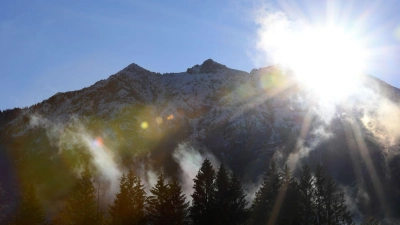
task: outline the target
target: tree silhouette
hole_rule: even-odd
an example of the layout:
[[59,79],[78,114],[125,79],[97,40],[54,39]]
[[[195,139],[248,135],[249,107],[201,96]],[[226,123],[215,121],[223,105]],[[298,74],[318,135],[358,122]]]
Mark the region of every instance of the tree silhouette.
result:
[[35,225],[44,224],[45,220],[44,209],[37,196],[36,187],[31,183],[26,184],[22,184],[21,191],[21,197],[13,223],[15,225],[29,225],[27,224]]
[[278,219],[276,224],[285,225],[291,225],[298,224],[300,216],[299,211],[299,191],[298,184],[292,176],[288,166],[286,164],[282,175],[282,184],[279,192],[284,192],[283,202],[280,210]]
[[103,224],[105,223],[104,218],[105,220],[105,215],[103,207],[104,207],[104,199],[105,193],[102,187],[102,183],[101,181],[97,181],[96,184],[96,218],[97,224]]
[[245,195],[240,182],[235,175],[230,176],[228,172],[225,167],[221,164],[217,173],[215,181],[215,186],[216,190],[215,195],[215,214],[216,212],[215,223],[218,224],[239,224],[243,223],[246,219],[247,213],[245,208],[247,204],[245,199]]
[[153,195],[148,198],[148,210],[149,218],[152,224],[157,225],[167,224],[176,225],[188,224],[188,212],[189,204],[186,200],[186,198],[182,192],[181,187],[177,179],[175,177],[166,185],[163,173],[158,176],[157,184],[150,191]]
[[344,224],[349,225],[353,224],[353,221],[352,216],[353,216],[347,208],[347,207],[345,203],[345,193],[338,190],[337,193],[335,201],[333,206],[335,213],[334,220],[334,224]]
[[157,225],[167,224],[171,224],[173,220],[170,216],[171,205],[169,201],[169,186],[165,183],[165,179],[163,173],[160,173],[155,187],[151,188],[150,192],[154,195],[147,198],[147,206],[150,221],[152,221],[152,224]]
[[251,207],[250,224],[267,224],[268,221],[272,213],[274,207],[275,201],[278,195],[281,184],[281,176],[276,165],[275,161],[271,161],[271,164],[268,170],[265,174],[261,185],[256,194]]
[[194,180],[194,193],[191,195],[193,199],[191,208],[190,209],[190,216],[192,220],[195,225],[207,225],[214,224],[215,220],[215,192],[216,192],[214,183],[215,177],[215,171],[212,166],[210,161],[206,158]]
[[257,192],[252,204],[250,217],[246,224],[269,224],[292,225],[296,224],[317,225],[326,225],[353,224],[352,216],[345,203],[345,195],[331,177],[326,175],[321,165],[317,165],[314,174],[306,164],[301,167],[298,182],[292,177],[288,167],[285,165],[283,173],[279,173],[275,163],[272,161],[270,167],[265,176],[262,184]]
[[181,187],[177,179],[175,178],[174,178],[169,182],[168,187],[169,187],[168,194],[168,200],[170,203],[170,218],[172,218],[170,225],[181,225],[188,224],[189,204],[189,202],[186,202],[186,198],[182,191]]
[[110,222],[113,225],[125,225],[132,224],[136,225],[145,223],[145,211],[144,211],[146,196],[145,197],[144,185],[142,185],[139,177],[135,176],[133,171],[129,170],[128,174],[123,174],[120,180],[120,189],[115,198],[113,204],[109,206]]
[[146,217],[145,206],[146,198],[144,185],[141,183],[141,179],[139,176],[135,176],[132,170],[131,169],[128,173],[128,179],[129,183],[132,188],[131,198],[133,198],[133,223],[131,224],[138,225],[145,224],[146,222]]
[[217,216],[216,217],[216,224],[227,224],[229,218],[230,204],[230,192],[229,194],[230,186],[230,180],[229,175],[227,171],[223,165],[221,164],[218,171],[217,172],[215,183],[215,212]]
[[338,191],[338,186],[331,177],[327,177],[326,181],[325,190],[324,200],[326,212],[326,222],[332,224],[333,224],[335,220],[335,216],[336,212],[334,208],[333,207],[337,198],[336,193],[337,189]]
[[326,184],[326,178],[325,173],[322,168],[322,165],[318,164],[315,169],[314,177],[315,183],[314,193],[315,195],[315,208],[316,220],[316,224],[325,224],[327,219],[326,216],[327,212],[326,211],[328,205],[326,203],[325,205],[326,198],[325,194]]
[[96,190],[92,182],[92,175],[89,170],[85,170],[85,171],[81,173],[81,177],[76,180],[69,197],[64,208],[55,219],[55,224],[72,224],[77,225],[94,224],[98,224],[97,217],[98,219],[97,213]]
[[323,203],[324,205],[324,214],[320,215],[322,216],[321,220],[328,224],[353,224],[352,215],[348,209],[345,203],[345,192],[341,191],[337,183],[330,176],[326,176],[326,181],[324,187]]
[[301,214],[300,223],[301,224],[307,225],[311,224],[315,224],[315,216],[313,211],[315,206],[314,201],[314,180],[310,169],[308,165],[303,165],[300,171],[299,186],[299,190],[300,206],[299,210]]
[[238,225],[244,223],[244,222],[247,218],[247,212],[246,207],[248,203],[245,199],[245,194],[241,183],[234,173],[231,177],[229,185],[229,191],[228,189],[229,195],[229,205],[227,217],[227,223],[225,224]]
[[109,212],[111,219],[111,224],[116,224],[114,225],[121,224],[119,225],[129,224],[131,219],[131,211],[132,205],[131,200],[133,200],[129,198],[129,192],[130,192],[126,174],[122,174],[119,187],[120,187],[119,193],[117,193],[113,203],[113,205],[109,206]]

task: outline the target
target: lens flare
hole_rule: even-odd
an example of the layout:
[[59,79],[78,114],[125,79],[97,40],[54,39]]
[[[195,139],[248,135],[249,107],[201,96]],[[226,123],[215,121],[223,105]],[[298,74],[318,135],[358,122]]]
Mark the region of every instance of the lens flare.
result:
[[142,129],[147,129],[149,126],[148,122],[144,121],[143,121],[140,126],[141,126]]
[[155,120],[158,125],[162,124],[163,123],[163,119],[160,117],[156,117]]
[[170,114],[172,115],[167,116],[167,120],[173,120],[174,119],[174,115]]
[[102,147],[103,145],[103,139],[101,137],[97,137],[93,140],[92,144],[96,147]]

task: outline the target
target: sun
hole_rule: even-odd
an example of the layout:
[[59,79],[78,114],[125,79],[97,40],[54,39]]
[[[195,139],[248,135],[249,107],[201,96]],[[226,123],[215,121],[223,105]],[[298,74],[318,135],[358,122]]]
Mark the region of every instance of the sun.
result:
[[359,76],[364,73],[367,53],[360,38],[350,32],[335,26],[326,26],[322,27],[310,27],[301,30],[295,33],[291,33],[289,39],[284,39],[277,54],[278,61],[292,70],[296,76],[298,81],[321,98],[334,100],[341,99],[351,94],[356,88],[359,81]]

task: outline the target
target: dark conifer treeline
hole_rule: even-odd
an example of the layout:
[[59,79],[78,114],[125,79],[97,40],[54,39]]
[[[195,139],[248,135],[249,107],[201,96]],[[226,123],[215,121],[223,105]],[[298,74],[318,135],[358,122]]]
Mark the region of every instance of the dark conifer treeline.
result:
[[[345,196],[337,184],[330,176],[326,175],[321,165],[317,165],[313,171],[308,165],[303,165],[296,180],[291,174],[289,169],[286,165],[281,171],[273,160],[270,166],[263,176],[263,181],[256,194],[250,207],[247,207],[248,203],[241,182],[221,164],[217,172],[206,158],[194,179],[192,201],[190,206],[184,194],[177,178],[167,179],[163,173],[159,174],[155,186],[150,189],[150,196],[146,196],[145,188],[141,181],[140,177],[130,170],[120,178],[119,190],[112,204],[107,207],[103,207],[98,188],[94,186],[93,177],[90,171],[84,171],[76,181],[62,209],[47,224],[108,225],[182,225],[186,224],[201,225],[262,225],[266,224],[289,225],[293,224],[306,225],[327,225],[354,224],[351,214],[345,204]],[[20,195],[20,202],[12,218],[7,223],[12,225],[33,224],[46,224],[45,214],[43,207],[38,198],[33,184],[24,184]],[[0,202],[0,220],[6,206],[5,202]],[[365,225],[372,221],[378,224],[377,220],[369,218]]]
[[235,225],[236,224],[243,224],[245,221],[247,212],[246,207],[247,203],[245,200],[245,195],[240,182],[234,175],[230,176],[224,166],[222,164],[217,172],[216,172],[207,158],[203,163],[197,175],[194,180],[194,192],[192,195],[192,205],[190,209],[190,217],[194,225],[219,224],[217,225],[227,224]]
[[144,186],[141,182],[140,177],[135,176],[132,170],[129,170],[128,174],[123,174],[120,180],[120,191],[116,195],[116,197],[112,205],[109,206],[110,222],[111,225],[124,225],[133,224],[135,225],[144,224],[145,220],[145,210],[144,208],[146,199],[145,195]]
[[69,197],[66,202],[64,209],[59,212],[56,216],[54,220],[54,224],[61,224],[65,225],[70,224],[82,225],[87,224],[99,224],[100,219],[97,213],[96,189],[95,188],[92,181],[92,174],[87,170],[82,173],[80,178],[76,180]]
[[265,174],[262,185],[257,192],[251,208],[250,216],[248,220],[248,224],[284,224],[289,225],[293,224],[306,225],[320,225],[325,224],[329,225],[346,224],[353,224],[352,215],[347,209],[345,203],[344,194],[333,179],[325,174],[321,165],[317,165],[314,174],[307,165],[301,167],[298,181],[291,177],[288,167],[286,165],[283,171],[279,170],[273,161],[269,169]]

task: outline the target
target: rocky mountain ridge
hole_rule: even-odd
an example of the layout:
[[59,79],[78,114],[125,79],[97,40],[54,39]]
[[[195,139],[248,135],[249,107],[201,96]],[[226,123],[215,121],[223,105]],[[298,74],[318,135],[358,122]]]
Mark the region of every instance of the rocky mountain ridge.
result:
[[[302,162],[313,164],[319,162],[345,186],[354,203],[355,213],[380,215],[384,212],[378,207],[385,205],[393,211],[400,197],[397,193],[400,189],[400,184],[393,178],[400,177],[398,147],[397,129],[389,125],[397,121],[400,95],[400,90],[370,76],[362,76],[359,91],[340,102],[326,102],[304,87],[291,73],[277,66],[255,69],[249,73],[229,68],[210,59],[181,73],[154,73],[135,64],[131,64],[117,73],[86,88],[77,91],[58,93],[50,98],[28,108],[7,110],[0,113],[0,153],[7,156],[18,168],[21,160],[33,168],[20,168],[21,173],[43,185],[42,194],[51,202],[63,193],[54,191],[52,186],[47,183],[50,178],[56,182],[69,179],[84,160],[92,161],[98,170],[103,170],[96,162],[96,143],[101,143],[105,156],[112,159],[112,165],[119,169],[130,167],[160,169],[167,171],[184,171],[183,167],[173,154],[183,146],[196,149],[202,156],[213,155],[219,161],[225,164],[247,183],[255,183],[268,166],[271,158],[275,158],[280,164],[291,164],[294,173]],[[384,190],[396,197],[380,199],[366,161],[356,135],[361,135],[369,156]],[[14,166],[3,169],[12,173]],[[392,212],[389,217],[399,216]]]

